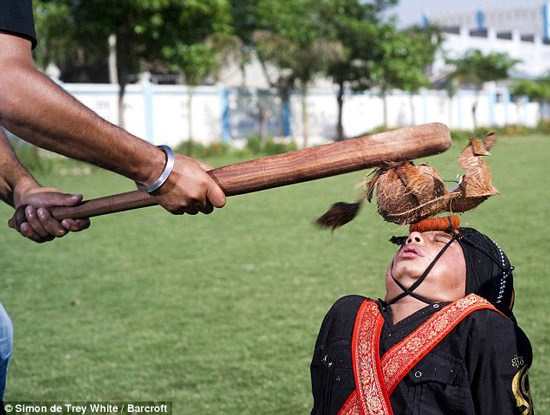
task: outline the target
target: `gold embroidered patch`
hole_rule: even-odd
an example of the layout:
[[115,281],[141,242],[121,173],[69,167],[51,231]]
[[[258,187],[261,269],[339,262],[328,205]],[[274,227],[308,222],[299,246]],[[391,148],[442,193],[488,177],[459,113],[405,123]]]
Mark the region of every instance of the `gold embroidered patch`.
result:
[[516,400],[516,404],[518,408],[523,409],[522,415],[528,415],[533,414],[533,406],[529,386],[527,366],[522,367],[514,377],[512,383],[512,390]]
[[523,356],[519,356],[519,358],[516,354],[511,360],[511,363],[513,367],[518,368],[524,365],[524,361]]

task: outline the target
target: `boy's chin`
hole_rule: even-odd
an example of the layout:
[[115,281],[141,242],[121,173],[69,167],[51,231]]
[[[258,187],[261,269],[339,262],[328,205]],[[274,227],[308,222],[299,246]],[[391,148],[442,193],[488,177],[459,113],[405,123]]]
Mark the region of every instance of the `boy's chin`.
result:
[[404,279],[417,280],[423,273],[425,269],[421,267],[410,264],[398,264],[393,268],[392,273],[393,277],[398,280]]

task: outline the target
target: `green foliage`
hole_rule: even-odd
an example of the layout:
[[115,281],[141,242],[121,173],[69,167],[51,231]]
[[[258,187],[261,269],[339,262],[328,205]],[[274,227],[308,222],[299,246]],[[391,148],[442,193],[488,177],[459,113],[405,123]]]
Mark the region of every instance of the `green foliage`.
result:
[[378,9],[370,3],[353,0],[335,1],[331,0],[320,3],[319,9],[324,28],[330,39],[340,42],[344,51],[342,59],[332,62],[326,73],[333,78],[334,82],[342,88],[345,83],[350,83],[353,89],[360,90],[371,88],[373,84],[373,63],[382,56],[379,47],[381,25],[380,17],[377,13]]
[[22,140],[17,137],[13,136],[9,138],[11,145],[21,163],[25,168],[34,173],[43,174],[71,174],[75,175],[88,174],[99,169],[97,167],[75,160],[41,149]]
[[160,55],[158,59],[161,67],[164,61],[170,70],[183,74],[186,85],[198,85],[202,83],[210,76],[215,76],[226,56],[239,46],[233,33],[231,11],[229,2],[224,0],[207,0],[201,1],[184,2],[175,13],[169,13],[164,28],[167,38],[171,39],[160,44]]
[[256,157],[279,154],[297,150],[297,144],[293,141],[281,140],[272,138],[268,138],[264,143],[263,148],[259,134],[253,134],[248,137],[246,147],[242,150],[238,150],[234,148],[227,142],[218,142],[207,145],[202,144],[195,141],[184,141],[174,148],[175,152],[199,159],[206,159],[214,157],[242,155]]
[[39,148],[25,142],[17,138],[10,138],[10,143],[22,165],[30,171],[39,172],[43,173],[52,171],[51,167],[51,163],[39,154]]
[[111,0],[96,0],[92,2],[81,0],[58,0],[54,2],[36,5],[37,27],[42,44],[39,55],[44,65],[50,60],[60,57],[54,53],[65,53],[68,59],[80,59],[84,56],[89,61],[106,61],[109,53],[108,46],[109,35],[116,35],[117,72],[121,86],[126,84],[129,75],[136,74],[144,69],[161,71],[174,70],[182,72],[191,85],[200,83],[220,65],[217,56],[221,40],[217,40],[231,33],[231,17],[229,3],[224,0],[179,1],[173,0],[125,0],[117,1],[115,6]]
[[438,29],[434,27],[421,28],[417,27],[404,31],[398,31],[392,26],[385,25],[383,29],[380,42],[382,50],[382,57],[376,64],[378,71],[376,82],[384,91],[392,88],[396,88],[416,93],[421,87],[427,87],[429,83],[425,73],[426,69],[434,62],[436,53],[442,42],[442,38]]
[[434,28],[414,28],[404,32],[397,30],[391,22],[385,22],[380,12],[396,2],[389,1],[371,2],[362,2],[355,0],[328,0],[319,3],[319,13],[327,38],[340,44],[342,49],[339,59],[334,59],[329,62],[326,72],[339,87],[338,100],[339,112],[337,132],[337,139],[343,139],[342,117],[344,92],[349,86],[352,90],[359,91],[379,87],[384,91],[393,88],[400,88],[410,91],[415,91],[428,84],[423,72],[429,63],[433,62],[435,53],[441,42],[441,37]]
[[192,140],[188,140],[181,143],[176,147],[174,149],[175,152],[192,157],[199,158],[204,157],[206,151],[206,147],[202,144],[198,142]]
[[383,126],[379,126],[372,129],[365,131],[362,132],[358,134],[351,138],[356,138],[380,133],[389,131],[392,129]]
[[[501,136],[504,132],[504,128],[495,128],[483,127],[479,127],[472,130],[467,130],[453,129],[450,131],[452,140],[462,145],[468,144],[470,138],[482,138],[492,132],[496,132],[497,136]],[[528,131],[523,131],[519,134],[526,134]]]
[[539,129],[543,131],[547,130],[548,120],[544,119],[543,109],[544,105],[550,103],[550,75],[545,76],[535,80],[519,80],[513,83],[510,88],[511,94],[517,98],[522,96],[526,96],[530,99],[539,103]]
[[277,141],[273,139],[268,139],[265,144],[265,151],[264,149],[266,155],[275,155],[297,150],[297,146],[295,142],[291,141],[287,142]]
[[51,63],[55,63],[62,68],[68,65],[70,61],[76,57],[78,53],[78,42],[76,32],[76,27],[71,18],[71,11],[70,4],[60,1],[54,2],[34,2],[34,8],[35,28],[39,38],[37,46],[33,53],[34,59],[38,67],[44,69]]
[[230,0],[231,12],[233,19],[233,24],[235,29],[235,33],[242,39],[243,47],[250,47],[253,43],[252,38],[253,32],[259,28],[259,20],[257,4],[257,0]]
[[[479,50],[472,49],[466,52],[462,57],[454,59],[446,59],[447,63],[454,65],[454,69],[450,75],[449,83],[447,88],[450,96],[454,95],[455,89],[454,80],[459,86],[467,85],[473,85],[478,93],[481,90],[484,83],[508,78],[510,72],[519,61],[510,57],[507,53],[490,53],[485,55]],[[474,126],[477,126],[476,109],[477,111],[477,96],[472,108]]]
[[297,146],[295,142],[291,140],[289,141],[285,140],[275,139],[271,137],[266,139],[262,149],[262,142],[261,138],[259,134],[256,133],[251,135],[247,139],[246,152],[254,156],[265,155],[274,155],[288,152],[297,150]]
[[330,39],[327,35],[324,24],[320,24],[320,3],[314,0],[295,0],[283,2],[275,0],[260,0],[257,4],[254,15],[256,19],[256,26],[251,36],[252,43],[262,62],[271,64],[279,69],[275,79],[271,79],[266,72],[268,80],[272,87],[278,88],[283,98],[287,98],[289,90],[299,84],[301,88],[305,88],[315,75],[326,69],[330,62],[341,59],[343,52],[341,45],[336,39]]
[[180,43],[173,46],[162,46],[162,57],[166,62],[170,62],[169,69],[173,72],[179,72],[183,74],[185,84],[194,86],[202,83],[215,69],[219,68],[219,63],[210,46],[205,43],[200,43],[191,45]]
[[534,81],[530,80],[518,80],[511,85],[509,89],[511,94],[517,96],[526,96],[531,99],[538,98],[539,94],[539,89]]
[[[315,76],[322,73],[328,74],[340,88],[339,104],[341,108],[345,86],[360,90],[379,86],[385,89],[397,87],[413,91],[426,84],[423,69],[433,58],[433,32],[414,28],[402,34],[390,24],[382,22],[381,12],[398,1],[394,0],[379,0],[368,2],[356,0],[291,0],[283,2],[276,0],[196,0],[183,2],[175,0],[120,0],[114,8],[112,1],[59,0],[35,6],[41,45],[37,55],[43,66],[54,59],[64,70],[79,65],[104,65],[109,54],[108,40],[110,35],[116,35],[117,72],[122,96],[129,78],[143,70],[180,73],[185,83],[192,86],[214,81],[222,64],[230,59],[245,64],[253,48],[264,65],[278,70],[265,72],[268,83],[279,91],[284,105],[293,88],[301,88],[305,98],[308,85]],[[302,113],[307,117],[307,109],[305,104]]]
[[262,141],[260,135],[257,133],[250,135],[247,139],[247,144],[246,146],[248,151],[253,155],[257,155],[261,154],[263,150],[262,145]]
[[491,130],[494,131],[499,135],[512,135],[517,136],[538,135],[541,131],[540,127],[534,128],[529,128],[522,125],[507,125],[507,126],[495,128]]
[[451,136],[454,141],[465,143],[472,137],[476,137],[480,138],[492,132],[496,133],[497,137],[508,136],[519,136],[523,137],[532,136],[539,136],[542,134],[550,134],[550,122],[542,122],[535,128],[526,127],[522,125],[509,125],[503,126],[481,127],[471,130],[465,130],[455,129],[451,130]]
[[199,159],[221,156],[229,154],[233,152],[233,150],[228,142],[217,142],[206,145],[200,143],[195,141],[189,140],[181,143],[176,147],[174,149],[175,152]]
[[[496,133],[498,137],[507,136],[519,136],[523,137],[530,136],[539,136],[542,134],[550,134],[550,122],[546,121],[547,122],[541,122],[537,127],[533,128],[526,127],[522,125],[514,125],[483,127],[479,127],[471,130],[455,129],[450,130],[451,137],[453,141],[458,143],[461,145],[465,145],[471,137],[476,137],[481,138],[492,132]],[[356,137],[360,137],[368,135],[372,135],[392,130],[381,126],[354,136]]]
[[548,135],[550,135],[550,120],[540,120],[538,126],[537,125],[537,130],[542,133]]
[[206,150],[205,156],[208,157],[214,157],[223,156],[229,154],[233,150],[228,142],[217,142],[209,145]]
[[519,61],[510,57],[507,53],[490,53],[485,55],[479,50],[468,50],[462,57],[454,59],[447,59],[447,63],[456,66],[450,77],[457,79],[461,85],[470,84],[476,87],[476,89],[480,89],[485,82],[495,81],[508,78],[510,72]]
[[436,28],[412,28],[405,31],[399,31],[393,25],[382,20],[380,12],[395,2],[378,2],[374,4],[352,0],[321,2],[320,8],[324,29],[332,40],[339,41],[345,51],[341,55],[341,59],[332,61],[327,72],[339,86],[349,82],[353,90],[363,90],[378,86],[384,89],[395,87],[413,91],[428,83],[423,72],[429,64],[433,62],[435,53],[441,42],[441,36]]
[[536,101],[540,103],[550,100],[550,79],[546,78],[542,78],[537,80],[519,80],[514,82],[510,87],[510,94],[517,96],[527,96],[532,100]]

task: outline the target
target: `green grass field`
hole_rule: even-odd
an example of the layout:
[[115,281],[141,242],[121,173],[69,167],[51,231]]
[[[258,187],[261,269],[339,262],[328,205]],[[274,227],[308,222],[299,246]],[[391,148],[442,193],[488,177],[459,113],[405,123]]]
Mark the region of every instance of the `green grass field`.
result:
[[[41,246],[26,240],[5,226],[0,234],[2,244],[0,298],[11,316],[16,336],[5,399],[9,401],[139,401],[172,400],[175,414],[307,414],[311,409],[309,364],[316,335],[324,314],[339,296],[354,293],[382,298],[384,292],[383,273],[396,249],[387,241],[392,235],[404,235],[405,229],[383,222],[373,205],[367,205],[356,220],[332,234],[316,228],[310,223],[334,202],[354,200],[354,187],[363,176],[363,172],[228,199],[227,207],[208,216],[172,216],[157,207],[94,219],[90,230]],[[550,413],[550,319],[548,271],[548,207],[550,192],[545,178],[550,157],[550,137],[501,137],[488,160],[493,170],[493,182],[502,193],[462,217],[462,222],[478,228],[499,242],[515,266],[516,316],[531,340],[535,357],[530,373],[532,393],[537,414]],[[133,189],[131,183],[108,172],[77,176],[40,176],[40,181],[90,198]],[[430,159],[445,179],[453,180],[460,171],[455,160],[464,143],[455,143],[447,153]],[[0,206],[2,222],[12,215],[11,207]],[[234,160],[214,159],[208,162],[218,166]]]

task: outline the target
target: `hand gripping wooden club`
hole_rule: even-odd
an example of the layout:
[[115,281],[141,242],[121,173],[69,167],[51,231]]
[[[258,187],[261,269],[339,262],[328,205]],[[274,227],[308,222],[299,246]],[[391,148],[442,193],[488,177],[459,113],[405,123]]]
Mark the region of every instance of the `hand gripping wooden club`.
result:
[[[448,127],[440,123],[432,123],[413,127],[389,131],[282,154],[251,160],[214,169],[208,172],[224,192],[226,196],[238,195],[332,176],[369,168],[384,166],[391,162],[399,162],[442,153],[450,147],[451,139]],[[87,200],[75,207],[55,207],[48,209],[57,220],[86,218],[150,206],[157,204],[156,198],[137,190],[110,196]],[[11,221],[15,221],[18,227],[25,221],[24,206],[20,206]]]

